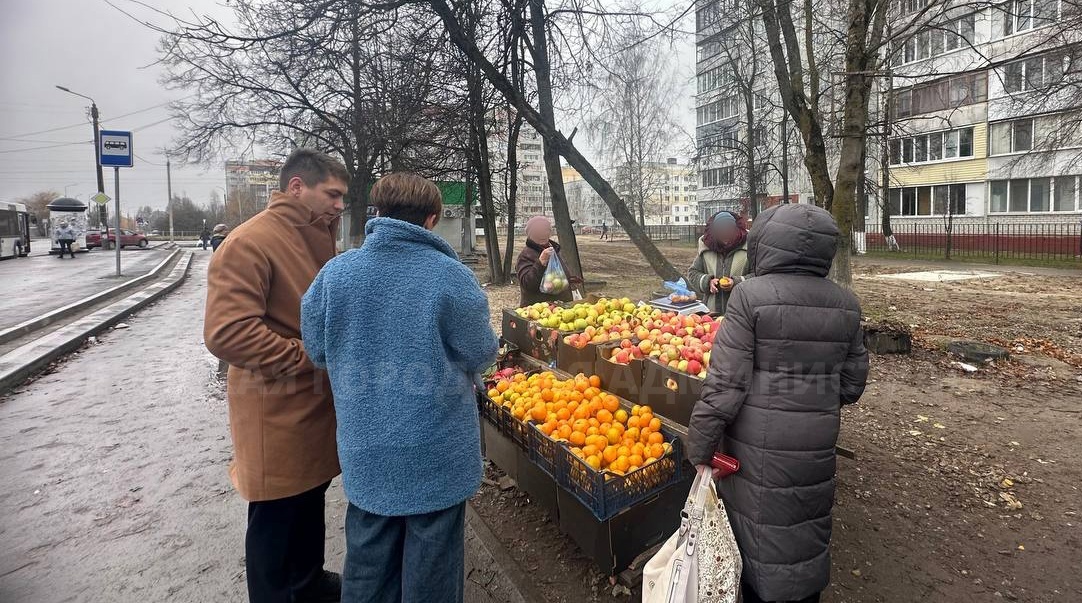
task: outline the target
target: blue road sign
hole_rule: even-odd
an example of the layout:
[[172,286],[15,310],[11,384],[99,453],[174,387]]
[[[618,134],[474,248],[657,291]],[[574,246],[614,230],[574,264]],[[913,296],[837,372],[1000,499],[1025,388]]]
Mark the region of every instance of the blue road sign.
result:
[[133,167],[132,133],[129,131],[123,131],[101,130],[100,135],[100,165],[110,167]]

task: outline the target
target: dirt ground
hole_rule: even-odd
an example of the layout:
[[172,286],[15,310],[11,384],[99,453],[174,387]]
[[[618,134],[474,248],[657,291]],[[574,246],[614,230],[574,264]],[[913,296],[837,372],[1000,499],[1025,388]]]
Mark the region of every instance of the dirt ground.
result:
[[[823,599],[827,602],[995,601],[1082,602],[1082,491],[1082,273],[1005,267],[997,277],[948,283],[928,283],[880,278],[883,274],[927,270],[928,265],[857,261],[854,286],[868,319],[901,323],[913,330],[916,350],[910,355],[873,355],[870,386],[860,403],[844,410],[841,443],[857,452],[855,460],[840,458],[833,539],[833,579]],[[474,502],[548,601],[636,601],[630,594],[612,595],[613,587],[524,495],[484,486]],[[581,241],[587,281],[599,292],[642,299],[661,285],[630,244]],[[1013,358],[966,373],[944,350],[944,343],[955,337],[997,343],[1010,348]],[[517,287],[493,287],[488,289],[495,321],[501,308],[518,305]],[[675,266],[688,266],[695,255],[693,248],[661,246]]]

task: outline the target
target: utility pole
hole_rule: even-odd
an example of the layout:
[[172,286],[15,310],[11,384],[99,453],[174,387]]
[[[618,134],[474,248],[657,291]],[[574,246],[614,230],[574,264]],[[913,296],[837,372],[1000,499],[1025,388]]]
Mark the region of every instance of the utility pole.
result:
[[[100,144],[99,111],[94,100],[88,96],[80,94],[60,85],[54,86],[60,90],[68,93],[91,101],[90,113],[92,120],[94,148],[95,148],[95,166],[97,182],[97,192],[104,194],[104,185],[103,172],[100,160]],[[99,205],[99,221],[102,228],[106,233],[108,232],[107,211],[107,205]]]
[[166,151],[167,184],[167,193],[168,197],[167,206],[169,218],[169,226],[170,242],[175,244],[174,230],[173,211],[171,185],[171,166],[168,151]]

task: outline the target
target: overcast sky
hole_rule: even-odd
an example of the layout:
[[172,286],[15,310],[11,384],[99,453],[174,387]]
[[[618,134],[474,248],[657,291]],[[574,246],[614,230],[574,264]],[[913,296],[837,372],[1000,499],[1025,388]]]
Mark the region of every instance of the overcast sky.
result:
[[[115,10],[102,0],[4,0],[4,17],[0,22],[0,144],[0,176],[6,184],[0,191],[0,200],[13,200],[45,189],[87,200],[96,190],[92,133],[88,115],[89,102],[54,88],[58,84],[97,100],[103,129],[133,130],[135,168],[120,170],[122,210],[131,214],[141,205],[164,209],[167,199],[163,150],[175,135],[166,105],[182,94],[165,90],[158,82],[162,72],[155,64],[158,35]],[[173,167],[173,194],[186,194],[201,205],[209,199],[216,188],[226,185],[221,165]],[[195,11],[225,17],[230,13],[214,0],[147,0],[147,4],[182,13],[186,6]],[[141,18],[166,24],[160,17],[125,0],[115,0],[117,5],[136,11]],[[693,66],[693,43],[690,39],[681,45],[681,64]],[[114,189],[112,169],[105,168],[105,190],[112,197]],[[693,87],[679,101],[693,121],[690,96]]]

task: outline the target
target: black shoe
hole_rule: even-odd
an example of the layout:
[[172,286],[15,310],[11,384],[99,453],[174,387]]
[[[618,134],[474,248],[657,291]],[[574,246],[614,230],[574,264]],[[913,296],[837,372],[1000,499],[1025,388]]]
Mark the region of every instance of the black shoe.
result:
[[328,571],[324,571],[321,577],[318,578],[303,591],[296,596],[295,601],[298,603],[339,603],[341,600],[341,590],[342,588],[341,577],[338,573]]

